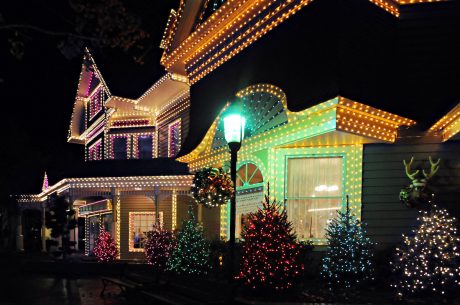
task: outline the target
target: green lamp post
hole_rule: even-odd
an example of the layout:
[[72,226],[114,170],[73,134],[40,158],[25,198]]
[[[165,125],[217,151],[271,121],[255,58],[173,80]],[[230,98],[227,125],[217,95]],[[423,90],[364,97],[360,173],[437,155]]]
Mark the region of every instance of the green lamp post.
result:
[[230,278],[234,277],[233,276],[235,252],[235,230],[236,208],[236,175],[237,153],[241,147],[241,143],[244,137],[244,131],[246,123],[246,119],[242,114],[242,108],[240,104],[234,103],[227,110],[223,117],[224,123],[224,130],[225,138],[229,146],[231,155],[231,177],[235,190],[235,192],[231,198],[230,207],[230,237],[229,241],[230,263]]

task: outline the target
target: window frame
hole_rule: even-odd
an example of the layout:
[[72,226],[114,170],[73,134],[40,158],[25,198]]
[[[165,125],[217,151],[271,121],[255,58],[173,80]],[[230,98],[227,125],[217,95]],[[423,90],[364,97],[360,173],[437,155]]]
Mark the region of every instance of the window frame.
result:
[[[93,120],[103,109],[104,93],[104,89],[102,86],[98,85],[97,87],[93,89],[92,93],[89,96],[89,104],[88,102],[89,108],[89,121]],[[94,105],[93,98],[95,95],[99,95],[98,97],[97,108],[94,113],[93,111],[93,107]]]
[[[136,211],[132,212],[129,212],[129,223],[128,242],[129,252],[144,252],[144,248],[134,248],[134,241],[132,237],[132,235],[134,227],[134,218],[135,216],[144,215],[151,215],[153,218],[153,223],[155,223],[155,216],[156,212],[154,211],[141,211],[137,212]],[[159,211],[158,214],[159,214],[160,226],[164,226],[164,215],[163,211]]]
[[[283,199],[287,210],[289,207],[287,204],[288,200],[298,200],[331,199],[339,199],[341,207],[339,210],[343,212],[345,208],[346,188],[347,180],[346,182],[347,172],[347,155],[344,151],[343,153],[315,153],[311,154],[307,153],[295,154],[288,154],[284,155],[284,186],[283,184],[284,191]],[[332,158],[342,158],[342,170],[341,168],[342,176],[342,187],[341,196],[332,196],[310,197],[288,197],[288,165],[290,159],[304,159],[307,158],[313,158],[317,159]],[[304,240],[311,241],[315,244],[319,245],[326,244],[326,238],[304,238],[298,240]]]
[[[169,158],[174,157],[179,152],[181,148],[182,134],[181,135],[182,129],[182,125],[181,118],[179,118],[168,124],[168,156]],[[171,127],[175,125],[178,125],[179,140],[178,147],[177,151],[175,151],[175,154],[171,154]]]
[[[88,160],[91,161],[98,161],[103,160],[103,147],[102,138],[96,141],[88,147]],[[93,154],[91,152],[94,148],[96,149],[95,154],[96,154],[96,158],[93,158]]]

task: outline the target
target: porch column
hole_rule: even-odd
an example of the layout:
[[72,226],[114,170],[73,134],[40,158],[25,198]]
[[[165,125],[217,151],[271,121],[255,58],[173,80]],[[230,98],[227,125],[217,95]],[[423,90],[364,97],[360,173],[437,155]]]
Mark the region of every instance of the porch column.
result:
[[[115,188],[111,188],[111,192],[110,194],[112,199],[113,231],[113,237],[116,242],[116,243],[118,250],[118,257],[120,260],[121,254],[121,239],[120,235],[121,227],[121,192],[120,190]],[[86,216],[85,221],[85,228],[89,228],[86,225],[88,219]],[[88,237],[87,236],[87,240],[89,240],[89,233],[86,233]],[[88,248],[89,250],[89,245]]]
[[78,236],[79,232],[78,222],[77,220],[77,225],[73,231],[72,237],[74,242],[75,242],[75,246],[74,247],[76,252],[78,252],[79,246],[79,240]]
[[159,221],[159,202],[158,204],[159,187],[157,186],[154,187],[153,196],[155,211],[155,226],[158,228],[160,224]]
[[171,229],[174,231],[176,229],[177,225],[177,194],[175,188],[172,192],[172,224]]
[[17,217],[17,223],[16,242],[16,249],[19,251],[24,251],[23,240],[22,221],[22,209],[19,210],[19,214]]
[[111,190],[110,197],[111,195],[112,209],[112,219],[111,234],[113,234],[112,238],[114,238],[114,240],[117,240],[117,237],[115,236],[117,231],[117,217],[118,219],[117,210],[117,205],[119,204],[117,196],[116,189],[112,187]]
[[198,211],[197,219],[198,223],[202,223],[203,221],[203,208],[202,204],[198,204],[197,207],[198,205],[198,209],[197,213]]
[[42,205],[42,219],[41,234],[42,248],[42,252],[47,252],[46,245],[46,205],[44,202]]

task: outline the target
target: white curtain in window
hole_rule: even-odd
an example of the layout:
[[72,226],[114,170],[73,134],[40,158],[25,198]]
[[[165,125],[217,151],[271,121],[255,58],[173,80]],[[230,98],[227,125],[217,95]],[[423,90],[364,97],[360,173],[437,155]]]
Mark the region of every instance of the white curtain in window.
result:
[[325,229],[329,220],[336,215],[336,211],[340,209],[341,205],[342,187],[342,157],[330,157],[318,158],[289,158],[287,166],[287,182],[286,199],[288,218],[291,221],[299,239],[318,238],[323,238],[325,233]]

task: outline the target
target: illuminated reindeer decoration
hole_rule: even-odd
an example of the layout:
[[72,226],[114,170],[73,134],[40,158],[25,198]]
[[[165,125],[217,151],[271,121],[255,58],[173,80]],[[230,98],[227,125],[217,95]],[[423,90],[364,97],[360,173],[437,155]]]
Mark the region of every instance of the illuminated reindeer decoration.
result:
[[411,173],[411,167],[414,160],[413,156],[408,164],[404,159],[403,162],[407,177],[412,181],[410,185],[402,189],[399,196],[400,200],[404,203],[411,208],[427,208],[428,199],[430,198],[430,194],[427,190],[427,184],[430,179],[435,175],[439,168],[440,159],[434,163],[430,155],[429,160],[431,166],[429,174],[422,170],[424,178],[421,179],[417,178],[420,171],[421,170],[417,170]]

